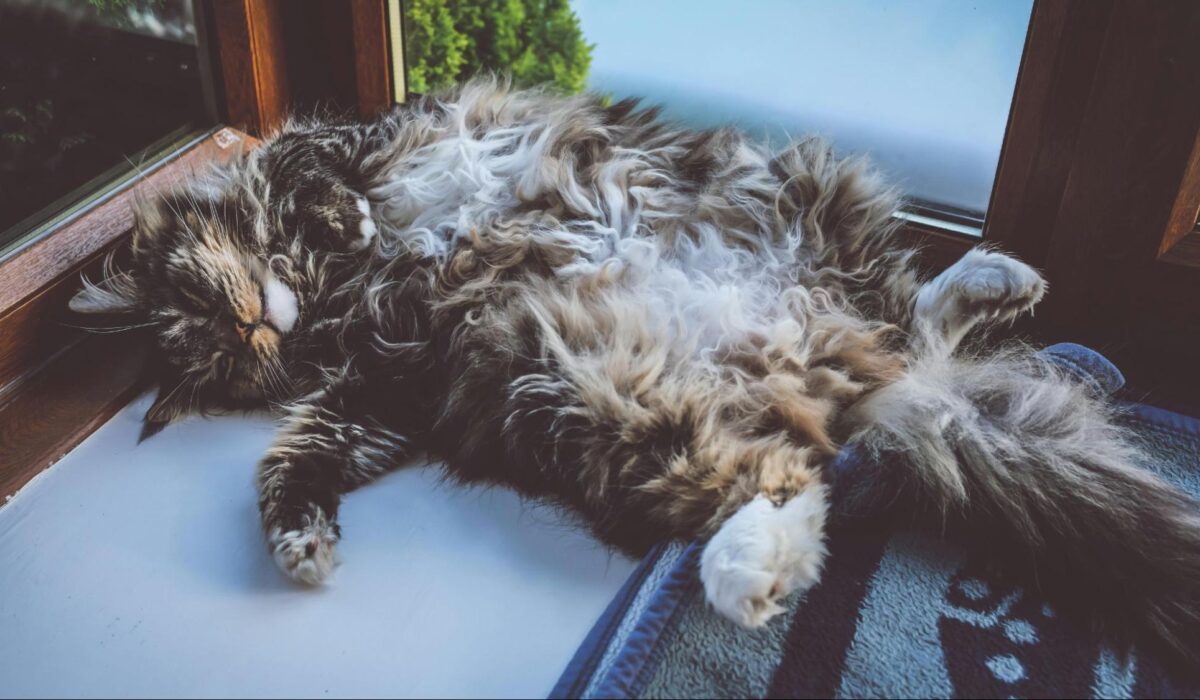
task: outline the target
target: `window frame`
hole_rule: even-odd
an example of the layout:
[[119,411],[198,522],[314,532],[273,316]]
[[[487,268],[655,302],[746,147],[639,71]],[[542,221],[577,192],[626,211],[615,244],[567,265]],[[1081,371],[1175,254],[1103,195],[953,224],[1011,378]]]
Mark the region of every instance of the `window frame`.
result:
[[[261,136],[279,127],[288,118],[288,100],[298,79],[288,73],[282,0],[196,0],[196,19],[203,52],[211,52],[217,92],[212,96],[217,124],[207,129],[176,135],[148,148],[153,160],[134,171],[118,166],[52,204],[60,209],[0,252],[0,274],[6,282],[0,289],[0,319],[20,303],[54,282],[127,231],[127,217],[111,219],[111,200],[124,207],[135,185],[160,183],[159,170],[170,180],[182,165],[193,166],[214,157],[247,134]],[[353,31],[350,44],[354,49],[354,75],[359,113],[366,116],[392,105],[393,73],[389,57],[390,29],[387,0],[352,0],[344,5]],[[0,396],[8,378],[0,371]]]
[[218,100],[207,39],[210,33],[207,13],[201,5],[205,0],[196,0],[193,16],[197,38],[197,68],[200,74],[201,101],[203,105],[203,123],[191,122],[181,125],[127,157],[128,163],[117,162],[23,218],[4,228],[5,235],[17,232],[13,238],[0,243],[0,264],[16,256],[23,250],[105,202],[108,198],[179,154],[194,146],[217,129],[222,116],[218,106]]
[[[289,2],[282,0],[195,0],[195,13],[201,48],[201,69],[209,72],[207,101],[215,108],[217,125],[158,157],[133,176],[111,179],[98,191],[75,199],[40,227],[39,235],[5,250],[0,262],[0,402],[0,497],[10,495],[89,435],[146,387],[142,369],[146,342],[139,331],[99,334],[86,332],[66,311],[67,302],[80,287],[81,274],[97,275],[107,253],[121,250],[132,228],[134,194],[165,190],[213,160],[227,158],[282,125],[297,94],[325,94],[335,85],[352,85],[347,102],[364,117],[392,105],[394,86],[403,86],[403,70],[398,79],[388,53],[400,18],[389,15],[389,0],[351,0],[345,3]],[[334,69],[318,78],[290,68],[296,57],[315,50],[296,34],[306,28],[319,32]]]

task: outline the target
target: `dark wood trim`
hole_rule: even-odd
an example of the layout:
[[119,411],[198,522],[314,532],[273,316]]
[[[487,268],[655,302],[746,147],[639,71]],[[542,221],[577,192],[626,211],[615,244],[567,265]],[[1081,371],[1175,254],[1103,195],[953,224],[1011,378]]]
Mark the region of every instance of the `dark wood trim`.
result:
[[[1057,289],[1049,302],[1066,316],[1079,320],[1078,311],[1095,304],[1094,294],[1116,286],[1113,281],[1145,270],[1151,284],[1156,260],[1190,162],[1200,120],[1200,45],[1190,38],[1200,31],[1200,5],[1188,1],[1143,3],[1132,0],[1116,2],[1070,166],[1070,173],[1049,238],[1046,266]],[[1112,275],[1107,281],[1095,278],[1102,268]]]
[[[148,175],[84,214],[47,233],[36,242],[0,263],[0,278],[5,281],[0,287],[0,319],[5,317],[17,306],[76,268],[129,229],[133,221],[131,203],[134,189],[152,191],[170,186],[193,172],[197,167],[234,152],[244,136],[233,130],[225,129],[213,134]],[[6,333],[0,320],[0,337]]]
[[1200,341],[1200,273],[1183,265],[1200,259],[1194,224],[1200,190],[1195,156],[1200,123],[1200,28],[1200,4],[1186,0],[1038,0],[1028,54],[1021,75],[985,237],[1043,269],[1050,290],[1031,326],[1041,342],[1068,340],[1092,345],[1117,362],[1140,397],[1188,411],[1200,410],[1200,364],[1195,363],[1195,349]]
[[916,248],[921,267],[931,274],[950,266],[974,247],[980,244],[980,240],[974,237],[948,231],[918,223],[909,221],[904,223],[898,231],[898,237],[906,245]]
[[148,343],[135,333],[121,335],[93,336],[70,347],[55,357],[52,367],[31,377],[18,393],[0,399],[0,503],[80,443],[146,387],[140,378]]
[[387,4],[385,0],[347,0],[340,2],[321,0],[288,0],[283,20],[290,85],[291,108],[302,115],[313,112],[370,118],[393,105],[392,68]]
[[227,129],[217,132],[130,187],[0,264],[0,382],[0,497],[7,496],[76,445],[142,389],[140,377],[145,341],[137,331],[99,334],[86,331],[88,319],[72,315],[65,306],[79,288],[81,273],[96,276],[107,254],[123,245],[133,224],[132,207],[136,197],[167,189],[214,159],[227,158],[253,142],[243,134]]
[[1200,269],[1200,229],[1193,229],[1184,235],[1177,238],[1171,246],[1159,254],[1158,260],[1165,263]]
[[1200,231],[1196,225],[1200,216],[1200,129],[1197,129],[1186,167],[1177,188],[1177,192],[1162,239],[1157,251],[1158,259],[1162,261],[1194,267],[1200,267]]
[[224,94],[224,111],[227,122],[249,133],[260,136],[267,134],[284,122],[290,108],[291,94],[283,17],[285,3],[281,0],[210,0],[216,50],[219,56]]
[[386,0],[350,0],[351,25],[353,37],[355,76],[359,116],[370,117],[394,104],[392,92],[393,77],[391,73],[393,63],[389,45],[388,9]]
[[[22,389],[24,383],[68,347],[81,341],[88,333],[81,327],[81,319],[69,319],[67,303],[78,288],[81,275],[85,274],[94,278],[99,277],[104,259],[124,237],[119,236],[110,243],[70,268],[45,288],[0,316],[0,403],[7,396]],[[108,221],[97,219],[97,226],[109,226]]]
[[1044,265],[1058,208],[1070,174],[1080,126],[1083,120],[1114,6],[1113,0],[1037,0],[1034,6],[1007,127],[1005,140],[984,228],[984,239],[1039,267]]

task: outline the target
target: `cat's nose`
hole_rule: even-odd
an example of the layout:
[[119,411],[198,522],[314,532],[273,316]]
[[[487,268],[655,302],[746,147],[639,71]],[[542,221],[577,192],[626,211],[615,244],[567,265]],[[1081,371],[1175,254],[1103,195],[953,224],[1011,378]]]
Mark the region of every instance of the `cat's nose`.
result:
[[235,321],[235,330],[239,339],[243,344],[248,343],[257,325],[256,323],[246,323],[239,321]]

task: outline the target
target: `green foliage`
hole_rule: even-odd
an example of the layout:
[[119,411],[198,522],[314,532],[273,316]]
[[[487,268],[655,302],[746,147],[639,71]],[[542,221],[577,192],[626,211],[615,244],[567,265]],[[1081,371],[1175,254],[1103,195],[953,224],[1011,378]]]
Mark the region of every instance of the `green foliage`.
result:
[[592,46],[585,42],[578,19],[565,0],[406,0],[405,5],[405,48],[409,91],[423,93],[460,82],[482,71],[490,71],[510,76],[517,86],[549,84],[566,93],[577,93],[585,88]]

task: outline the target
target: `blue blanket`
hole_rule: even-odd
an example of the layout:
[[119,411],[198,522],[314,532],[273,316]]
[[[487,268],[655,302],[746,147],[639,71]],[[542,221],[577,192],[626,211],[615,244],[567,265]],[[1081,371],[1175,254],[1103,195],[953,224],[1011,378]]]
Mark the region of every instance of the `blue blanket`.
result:
[[[919,533],[834,527],[830,530],[830,556],[821,583],[804,596],[794,596],[787,611],[761,630],[742,630],[707,609],[697,573],[701,545],[675,542],[661,545],[647,555],[590,634],[554,690],[551,697],[1197,697],[1198,688],[1179,683],[1149,654],[1114,652],[1076,624],[1057,616],[1053,605],[990,573],[985,562]],[[1153,470],[1200,497],[1200,421],[1149,406],[1131,404],[1125,418],[1145,443]],[[1103,390],[1111,391],[1121,384],[1120,374],[1099,355],[1080,346],[1055,346],[1045,352]],[[839,469],[863,471],[852,449],[839,457]]]

